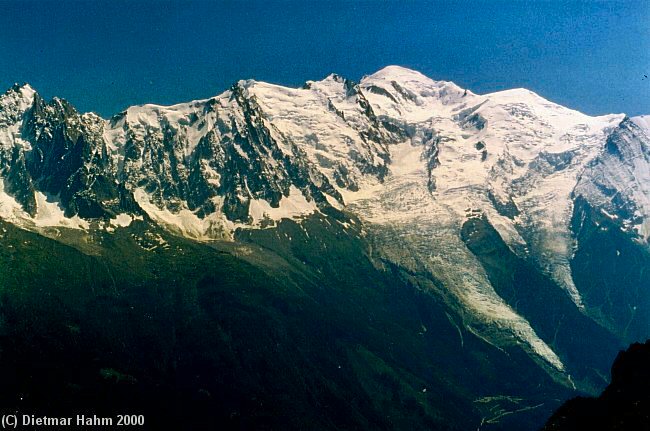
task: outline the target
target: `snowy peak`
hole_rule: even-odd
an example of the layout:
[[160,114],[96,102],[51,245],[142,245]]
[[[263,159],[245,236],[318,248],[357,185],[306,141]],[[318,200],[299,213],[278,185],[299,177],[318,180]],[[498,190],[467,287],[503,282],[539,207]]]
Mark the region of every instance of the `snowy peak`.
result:
[[650,135],[650,115],[646,115],[644,116],[631,117],[631,121],[634,122],[646,135]]
[[455,84],[455,83],[447,81],[436,81],[416,71],[399,66],[388,66],[375,73],[363,78],[361,84],[371,84],[387,83],[394,87],[394,82],[405,88],[422,92],[421,97],[435,97],[444,98],[448,96],[462,96],[466,91]]
[[130,108],[123,115],[113,118],[104,132],[105,140],[111,142],[119,177],[144,211],[155,220],[179,233],[197,238],[229,237],[237,226],[252,227],[264,223],[267,227],[280,218],[297,216],[297,208],[302,208],[303,216],[328,203],[325,193],[335,200],[340,200],[340,196],[321,173],[306,164],[299,148],[267,120],[258,102],[259,96],[254,90],[260,85],[253,81],[241,81],[224,93],[211,99],[166,107],[147,105]]
[[8,97],[13,100],[17,102],[16,104],[21,105],[22,109],[27,109],[31,104],[36,93],[36,92],[30,85],[26,83],[20,84],[16,83],[6,91],[2,98]]
[[18,134],[21,122],[25,113],[33,104],[36,93],[30,85],[26,84],[21,85],[15,84],[5,92],[0,98],[0,147],[9,147],[13,145],[15,138]]
[[369,76],[363,78],[360,85],[365,91],[371,94],[370,99],[379,109],[380,113],[389,116],[398,116],[407,121],[423,121],[442,111],[465,106],[469,103],[479,103],[475,100],[475,95],[469,91],[461,88],[452,82],[442,81],[435,81],[415,71],[397,66],[389,66]]
[[583,197],[594,207],[599,209],[606,216],[612,219],[625,231],[637,236],[640,241],[647,244],[650,237],[650,129],[648,128],[647,117],[638,117],[631,119],[625,118],[609,136],[600,154],[590,163],[578,182],[574,194]]
[[381,181],[388,171],[389,151],[387,145],[404,139],[403,131],[389,126],[378,119],[371,104],[357,83],[336,75],[331,75],[321,81],[310,81],[302,88],[295,89],[262,83],[257,83],[249,88],[250,93],[258,104],[265,120],[272,124],[271,130],[276,140],[281,141],[286,139],[294,143],[305,153],[311,163],[327,176],[342,191],[358,191],[364,182]]
[[397,65],[388,65],[374,73],[363,78],[373,79],[396,80],[402,81],[415,80],[425,82],[433,82],[432,79],[415,70]]

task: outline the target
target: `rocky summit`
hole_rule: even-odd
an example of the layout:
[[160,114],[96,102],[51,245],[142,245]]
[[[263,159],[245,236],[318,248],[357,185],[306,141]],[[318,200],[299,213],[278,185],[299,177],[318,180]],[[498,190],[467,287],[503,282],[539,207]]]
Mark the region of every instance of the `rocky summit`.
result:
[[[339,429],[537,429],[561,402],[578,394],[596,394],[608,384],[608,366],[622,346],[650,337],[650,118],[616,114],[592,117],[553,103],[525,88],[480,95],[399,66],[389,66],[356,82],[334,74],[294,89],[255,81],[240,81],[219,96],[171,106],[136,105],[106,120],[93,113],[80,113],[65,99],[44,100],[30,85],[15,85],[0,96],[0,282],[10,294],[2,310],[2,322],[32,321],[31,310],[47,298],[60,309],[48,318],[60,328],[58,347],[24,344],[20,325],[9,330],[1,347],[16,362],[42,348],[68,364],[67,352],[92,351],[91,333],[116,354],[96,353],[78,360],[88,374],[82,382],[64,375],[39,389],[12,379],[3,396],[7,403],[18,393],[31,393],[34,406],[48,398],[53,388],[71,388],[61,402],[73,404],[99,386],[150,406],[159,392],[185,398],[202,416],[232,427]],[[101,297],[113,323],[102,328],[93,318]],[[145,352],[137,337],[157,339],[158,351]],[[203,370],[200,379],[191,377],[191,369]]]

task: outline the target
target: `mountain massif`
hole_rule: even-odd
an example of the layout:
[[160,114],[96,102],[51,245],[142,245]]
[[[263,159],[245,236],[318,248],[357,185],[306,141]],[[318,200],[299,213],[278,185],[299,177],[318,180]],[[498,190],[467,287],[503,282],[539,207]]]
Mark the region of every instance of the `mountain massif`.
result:
[[170,106],[133,106],[109,119],[79,112],[64,99],[45,100],[28,85],[15,85],[0,97],[0,366],[2,405],[60,410],[81,407],[94,411],[134,406],[155,420],[199,428],[216,424],[235,429],[537,429],[563,401],[578,394],[597,394],[609,383],[609,365],[622,347],[650,336],[650,118],[615,115],[592,117],[553,103],[528,90],[516,89],[482,95],[393,65],[355,82],[335,74],[294,88],[242,80],[217,97]]

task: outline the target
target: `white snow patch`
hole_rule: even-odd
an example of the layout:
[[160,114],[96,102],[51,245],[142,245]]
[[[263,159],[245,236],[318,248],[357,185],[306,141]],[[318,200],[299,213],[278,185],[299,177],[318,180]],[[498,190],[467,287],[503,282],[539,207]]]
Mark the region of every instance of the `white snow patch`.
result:
[[641,116],[633,117],[631,119],[637,126],[643,130],[646,135],[650,136],[650,115],[645,115]]
[[183,209],[176,213],[172,212],[167,209],[162,209],[153,204],[149,195],[141,188],[134,189],[134,197],[136,201],[147,214],[151,218],[158,223],[166,227],[170,230],[185,236],[199,240],[209,240],[219,238],[231,238],[231,234],[236,226],[235,224],[225,219],[218,211],[204,218],[200,218],[193,212],[188,209]]
[[274,220],[279,220],[283,218],[295,218],[311,214],[318,210],[314,201],[308,201],[304,195],[299,189],[292,185],[289,191],[289,196],[283,196],[280,201],[278,208],[274,208],[265,200],[261,199],[251,200],[249,208],[249,214],[253,220],[253,224],[257,224],[264,219],[267,218]]
[[89,229],[89,223],[85,220],[77,216],[69,218],[65,216],[64,211],[61,207],[57,198],[53,196],[47,195],[41,192],[36,192],[37,212],[36,216],[33,219],[35,225],[41,227],[53,227],[58,226],[79,229]]
[[335,198],[326,193],[324,193],[324,195],[328,203],[333,207],[339,210],[341,210],[343,207]]
[[37,213],[35,217],[31,217],[23,210],[21,205],[11,196],[4,192],[4,184],[0,177],[0,218],[25,227],[63,227],[75,229],[89,229],[89,222],[76,216],[70,218],[66,217],[56,197],[46,195],[41,192],[36,192]]
[[0,178],[0,216],[1,218],[11,222],[17,222],[21,218],[25,218],[29,217],[22,209],[21,205],[11,196],[4,192],[4,184],[2,178]]
[[130,226],[133,221],[138,220],[142,221],[144,217],[123,213],[122,213],[113,218],[110,220],[109,224],[114,227],[126,227]]

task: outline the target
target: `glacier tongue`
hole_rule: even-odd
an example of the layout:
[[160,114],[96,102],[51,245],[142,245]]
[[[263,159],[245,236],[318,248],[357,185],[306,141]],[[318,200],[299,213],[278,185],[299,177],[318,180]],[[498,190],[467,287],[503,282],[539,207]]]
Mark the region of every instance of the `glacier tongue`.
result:
[[412,271],[422,271],[430,273],[443,283],[460,305],[459,313],[464,316],[466,325],[480,334],[485,325],[501,327],[501,337],[497,340],[485,333],[481,336],[492,338],[491,342],[501,345],[505,335],[506,343],[522,342],[558,370],[564,370],[564,366],[559,358],[547,344],[539,338],[528,322],[514,311],[493,289],[480,263],[459,237],[465,214],[458,214],[455,209],[472,207],[472,201],[460,195],[441,196],[432,200],[426,185],[426,170],[417,168],[416,158],[421,149],[406,143],[398,145],[393,160],[393,171],[399,174],[389,176],[383,186],[375,189],[375,193],[345,195],[350,199],[349,208],[369,222],[380,227],[373,230],[382,252],[388,259]]

